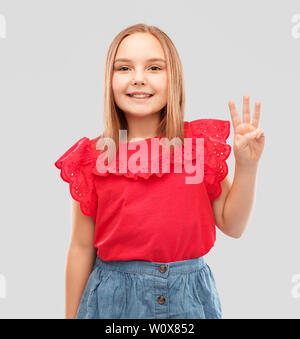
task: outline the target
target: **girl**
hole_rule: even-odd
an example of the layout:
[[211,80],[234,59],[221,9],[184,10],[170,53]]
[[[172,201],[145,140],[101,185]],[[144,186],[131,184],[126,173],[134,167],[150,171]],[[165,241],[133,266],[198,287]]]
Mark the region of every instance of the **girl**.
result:
[[[230,132],[230,120],[200,119],[189,122],[184,120],[185,94],[182,67],[177,51],[169,37],[157,27],[138,24],[121,31],[114,39],[108,51],[105,65],[104,112],[105,129],[102,135],[93,139],[82,137],[55,162],[56,167],[61,170],[61,178],[69,183],[72,200],[72,233],[67,257],[65,318],[222,318],[220,299],[212,272],[204,257],[214,245],[216,237],[216,226],[229,237],[239,238],[245,230],[253,204],[256,175],[265,140],[263,130],[259,127],[260,103],[256,102],[254,116],[250,123],[249,96],[244,96],[242,123],[232,100],[229,105],[234,134],[235,175],[232,184],[229,179],[226,161],[232,149],[226,141]],[[176,158],[173,150],[184,149],[196,171],[202,169],[203,178],[190,183],[186,180],[190,171],[178,171],[177,162],[183,158]],[[152,148],[156,141],[177,140],[167,161],[169,172],[161,164],[166,155],[160,142],[158,152]],[[200,140],[203,140],[204,162],[198,165]],[[119,132],[128,133],[128,139],[119,140]],[[152,165],[157,159],[159,166],[155,170]],[[137,149],[146,151],[139,158]],[[111,158],[111,148],[115,151]]]

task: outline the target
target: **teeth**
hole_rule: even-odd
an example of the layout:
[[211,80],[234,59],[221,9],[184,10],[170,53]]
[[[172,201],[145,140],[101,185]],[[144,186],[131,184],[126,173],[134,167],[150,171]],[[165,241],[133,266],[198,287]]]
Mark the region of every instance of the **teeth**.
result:
[[146,97],[150,97],[152,95],[139,95],[135,94],[137,95],[130,95],[131,97],[142,98]]

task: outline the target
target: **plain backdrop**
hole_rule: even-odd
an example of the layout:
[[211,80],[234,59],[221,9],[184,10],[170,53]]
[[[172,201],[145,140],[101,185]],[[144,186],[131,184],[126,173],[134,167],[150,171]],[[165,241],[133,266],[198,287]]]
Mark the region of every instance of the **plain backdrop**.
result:
[[[64,275],[66,255],[70,234],[70,197],[68,185],[62,181],[54,164],[58,157],[83,136],[94,138],[103,131],[102,106],[104,63],[108,47],[115,35],[128,26],[139,23],[158,26],[171,38],[178,50],[183,64],[187,98],[185,120],[212,118],[230,120],[231,130],[228,142],[232,145],[233,133],[228,101],[234,99],[241,117],[243,94],[250,94],[252,117],[255,100],[262,102],[260,126],[265,132],[266,144],[259,166],[254,210],[246,231],[240,239],[229,238],[218,230],[215,247],[206,255],[206,260],[212,268],[221,299],[224,318],[300,318],[300,270],[299,179],[297,174],[299,169],[300,77],[300,1],[252,1],[225,0],[200,1],[154,0],[150,1],[42,0],[0,0],[1,29],[0,36],[0,66],[1,158],[0,281],[5,282],[5,296],[0,299],[0,318],[64,318]],[[227,160],[230,179],[234,177],[234,151]]]

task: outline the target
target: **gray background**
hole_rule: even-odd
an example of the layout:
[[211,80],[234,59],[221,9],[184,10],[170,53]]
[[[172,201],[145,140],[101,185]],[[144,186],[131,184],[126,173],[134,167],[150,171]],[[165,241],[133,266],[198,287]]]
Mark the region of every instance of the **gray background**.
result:
[[[242,95],[250,94],[252,115],[255,100],[261,100],[262,106],[260,126],[265,130],[266,142],[258,173],[255,207],[246,231],[240,239],[229,238],[217,229],[217,243],[206,258],[213,271],[221,298],[224,318],[300,318],[300,298],[291,291],[297,287],[292,277],[300,273],[299,228],[299,141],[300,17],[293,24],[292,17],[300,11],[300,1],[155,1],[101,1],[47,0],[6,1],[0,0],[0,13],[6,18],[6,37],[0,38],[1,188],[0,274],[6,279],[6,298],[0,300],[0,318],[64,318],[64,275],[66,254],[70,233],[70,197],[68,185],[62,181],[53,162],[82,136],[95,137],[103,131],[102,114],[103,77],[105,54],[112,39],[120,31],[131,24],[144,23],[158,26],[168,34],[178,49],[183,64],[187,96],[186,121],[207,117],[231,120],[227,102],[234,99],[241,117]],[[234,156],[232,152],[227,162],[231,179],[234,175]],[[232,146],[233,136],[232,129],[228,141]]]

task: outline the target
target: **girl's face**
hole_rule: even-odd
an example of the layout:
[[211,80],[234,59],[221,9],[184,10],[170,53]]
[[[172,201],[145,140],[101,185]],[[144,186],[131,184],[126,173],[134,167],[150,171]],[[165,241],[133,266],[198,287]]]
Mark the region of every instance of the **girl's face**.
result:
[[[138,116],[148,116],[159,112],[167,103],[168,84],[166,59],[162,48],[159,41],[152,35],[148,33],[135,33],[123,39],[118,49],[114,62],[114,68],[112,82],[112,86],[115,102],[120,109],[127,115]],[[134,92],[143,92],[153,95],[148,98],[134,98],[127,95]]]

